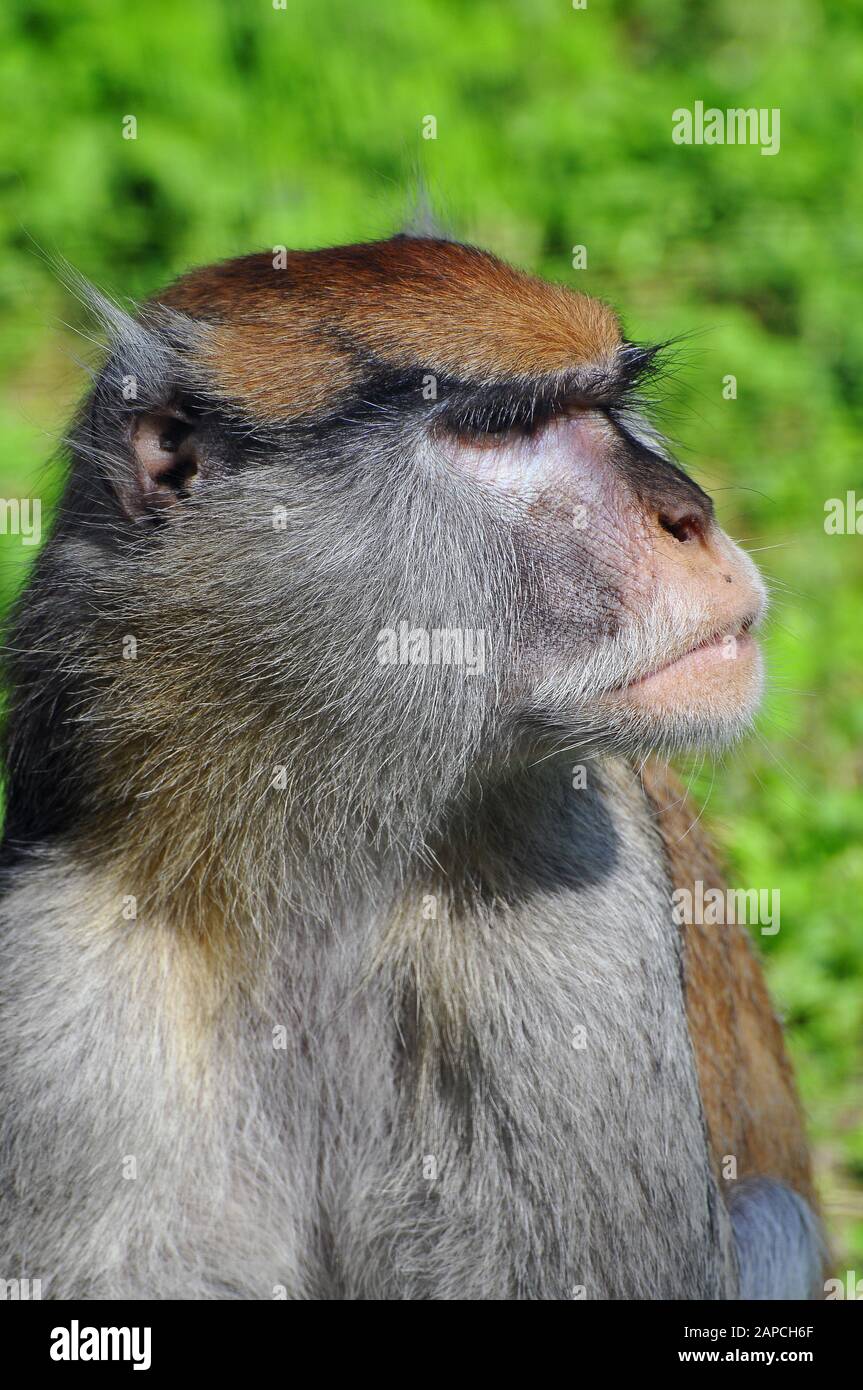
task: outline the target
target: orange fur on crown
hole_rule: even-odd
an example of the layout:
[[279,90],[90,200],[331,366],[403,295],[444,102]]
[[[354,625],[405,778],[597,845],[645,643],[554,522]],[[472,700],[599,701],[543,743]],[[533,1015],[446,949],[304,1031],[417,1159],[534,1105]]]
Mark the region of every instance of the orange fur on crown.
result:
[[369,359],[388,369],[421,368],[483,382],[561,372],[583,363],[609,361],[621,343],[616,315],[600,301],[530,276],[475,248],[440,240],[400,237],[387,241],[325,250],[287,253],[285,269],[274,269],[272,253],[255,254],[190,272],[155,299],[214,325],[204,348],[206,370],[222,393],[264,418],[293,419],[331,409],[369,373]]
[[[693,1044],[714,1164],[722,1184],[721,1169],[724,1156],[736,1157],[738,1179],[759,1175],[781,1179],[814,1203],[811,1169],[801,1113],[779,1022],[775,1017],[760,967],[752,951],[745,926],[685,924],[684,928],[684,972],[688,1023]],[[673,886],[694,891],[694,883],[701,879],[705,889],[724,886],[711,850],[677,779],[661,764],[651,758],[643,770],[643,785],[656,812]]]

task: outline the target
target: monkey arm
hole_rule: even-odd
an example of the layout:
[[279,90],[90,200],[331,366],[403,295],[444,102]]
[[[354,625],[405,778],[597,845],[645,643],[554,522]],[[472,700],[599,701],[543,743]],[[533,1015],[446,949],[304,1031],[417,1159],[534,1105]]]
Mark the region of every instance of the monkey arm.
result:
[[[812,1176],[802,1114],[780,1026],[769,999],[762,971],[751,946],[745,926],[690,924],[682,926],[687,1019],[694,1050],[713,1161],[721,1189],[728,1187],[722,1164],[730,1156],[736,1158],[736,1178],[766,1177],[781,1180],[815,1206]],[[678,779],[656,759],[650,759],[641,773],[645,793],[654,810],[673,888],[693,889],[699,879],[705,888],[724,886],[714,854]]]

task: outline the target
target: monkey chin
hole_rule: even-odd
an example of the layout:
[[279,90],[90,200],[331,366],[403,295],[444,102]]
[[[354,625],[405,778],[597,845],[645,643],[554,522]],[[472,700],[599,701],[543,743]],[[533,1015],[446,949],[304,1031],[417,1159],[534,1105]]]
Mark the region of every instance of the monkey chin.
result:
[[764,670],[761,650],[752,635],[737,636],[732,651],[721,641],[706,644],[605,696],[602,702],[614,731],[632,747],[670,752],[687,749],[721,750],[743,735],[750,727],[764,690]]

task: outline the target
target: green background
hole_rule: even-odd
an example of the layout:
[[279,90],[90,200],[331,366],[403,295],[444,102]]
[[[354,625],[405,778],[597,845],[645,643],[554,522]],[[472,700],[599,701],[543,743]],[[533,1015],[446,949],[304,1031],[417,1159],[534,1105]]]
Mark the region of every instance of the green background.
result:
[[[147,5],[44,0],[6,6],[0,25],[2,308],[0,423],[0,496],[50,495],[58,477],[52,455],[85,377],[78,360],[90,356],[80,309],[51,268],[57,254],[116,294],[147,293],[191,264],[278,244],[302,247],[382,236],[402,226],[419,178],[445,227],[545,275],[610,299],[636,340],[685,335],[666,386],[663,416],[688,467],[715,496],[723,523],[756,554],[772,585],[774,605],[767,641],[772,687],[757,735],[724,760],[689,769],[737,885],[781,890],[781,931],[762,941],[774,994],[784,1012],[807,1106],[838,1269],[863,1271],[863,1019],[861,591],[863,536],[824,534],[824,503],[861,486],[859,424],[863,393],[863,297],[861,293],[863,16],[860,0],[604,0],[575,11],[570,0],[404,0],[290,0],[281,12],[268,0],[148,0]],[[717,107],[780,108],[781,151],[767,158],[754,146],[675,146],[671,112],[700,100]],[[15,536],[0,536],[0,602],[7,603],[32,555]],[[122,139],[123,116],[137,116],[137,140]],[[574,245],[587,246],[588,269],[572,269]],[[727,374],[737,378],[737,400],[722,398]],[[437,118],[437,139],[421,138],[427,115]]]

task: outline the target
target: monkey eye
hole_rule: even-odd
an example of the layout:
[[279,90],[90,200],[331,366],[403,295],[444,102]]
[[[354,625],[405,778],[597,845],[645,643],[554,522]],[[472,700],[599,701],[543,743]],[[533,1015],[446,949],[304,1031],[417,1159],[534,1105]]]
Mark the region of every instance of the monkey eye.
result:
[[497,448],[504,444],[517,442],[533,438],[547,421],[538,417],[528,420],[499,419],[484,421],[462,420],[458,419],[446,422],[447,431],[461,443],[469,445],[474,448]]

